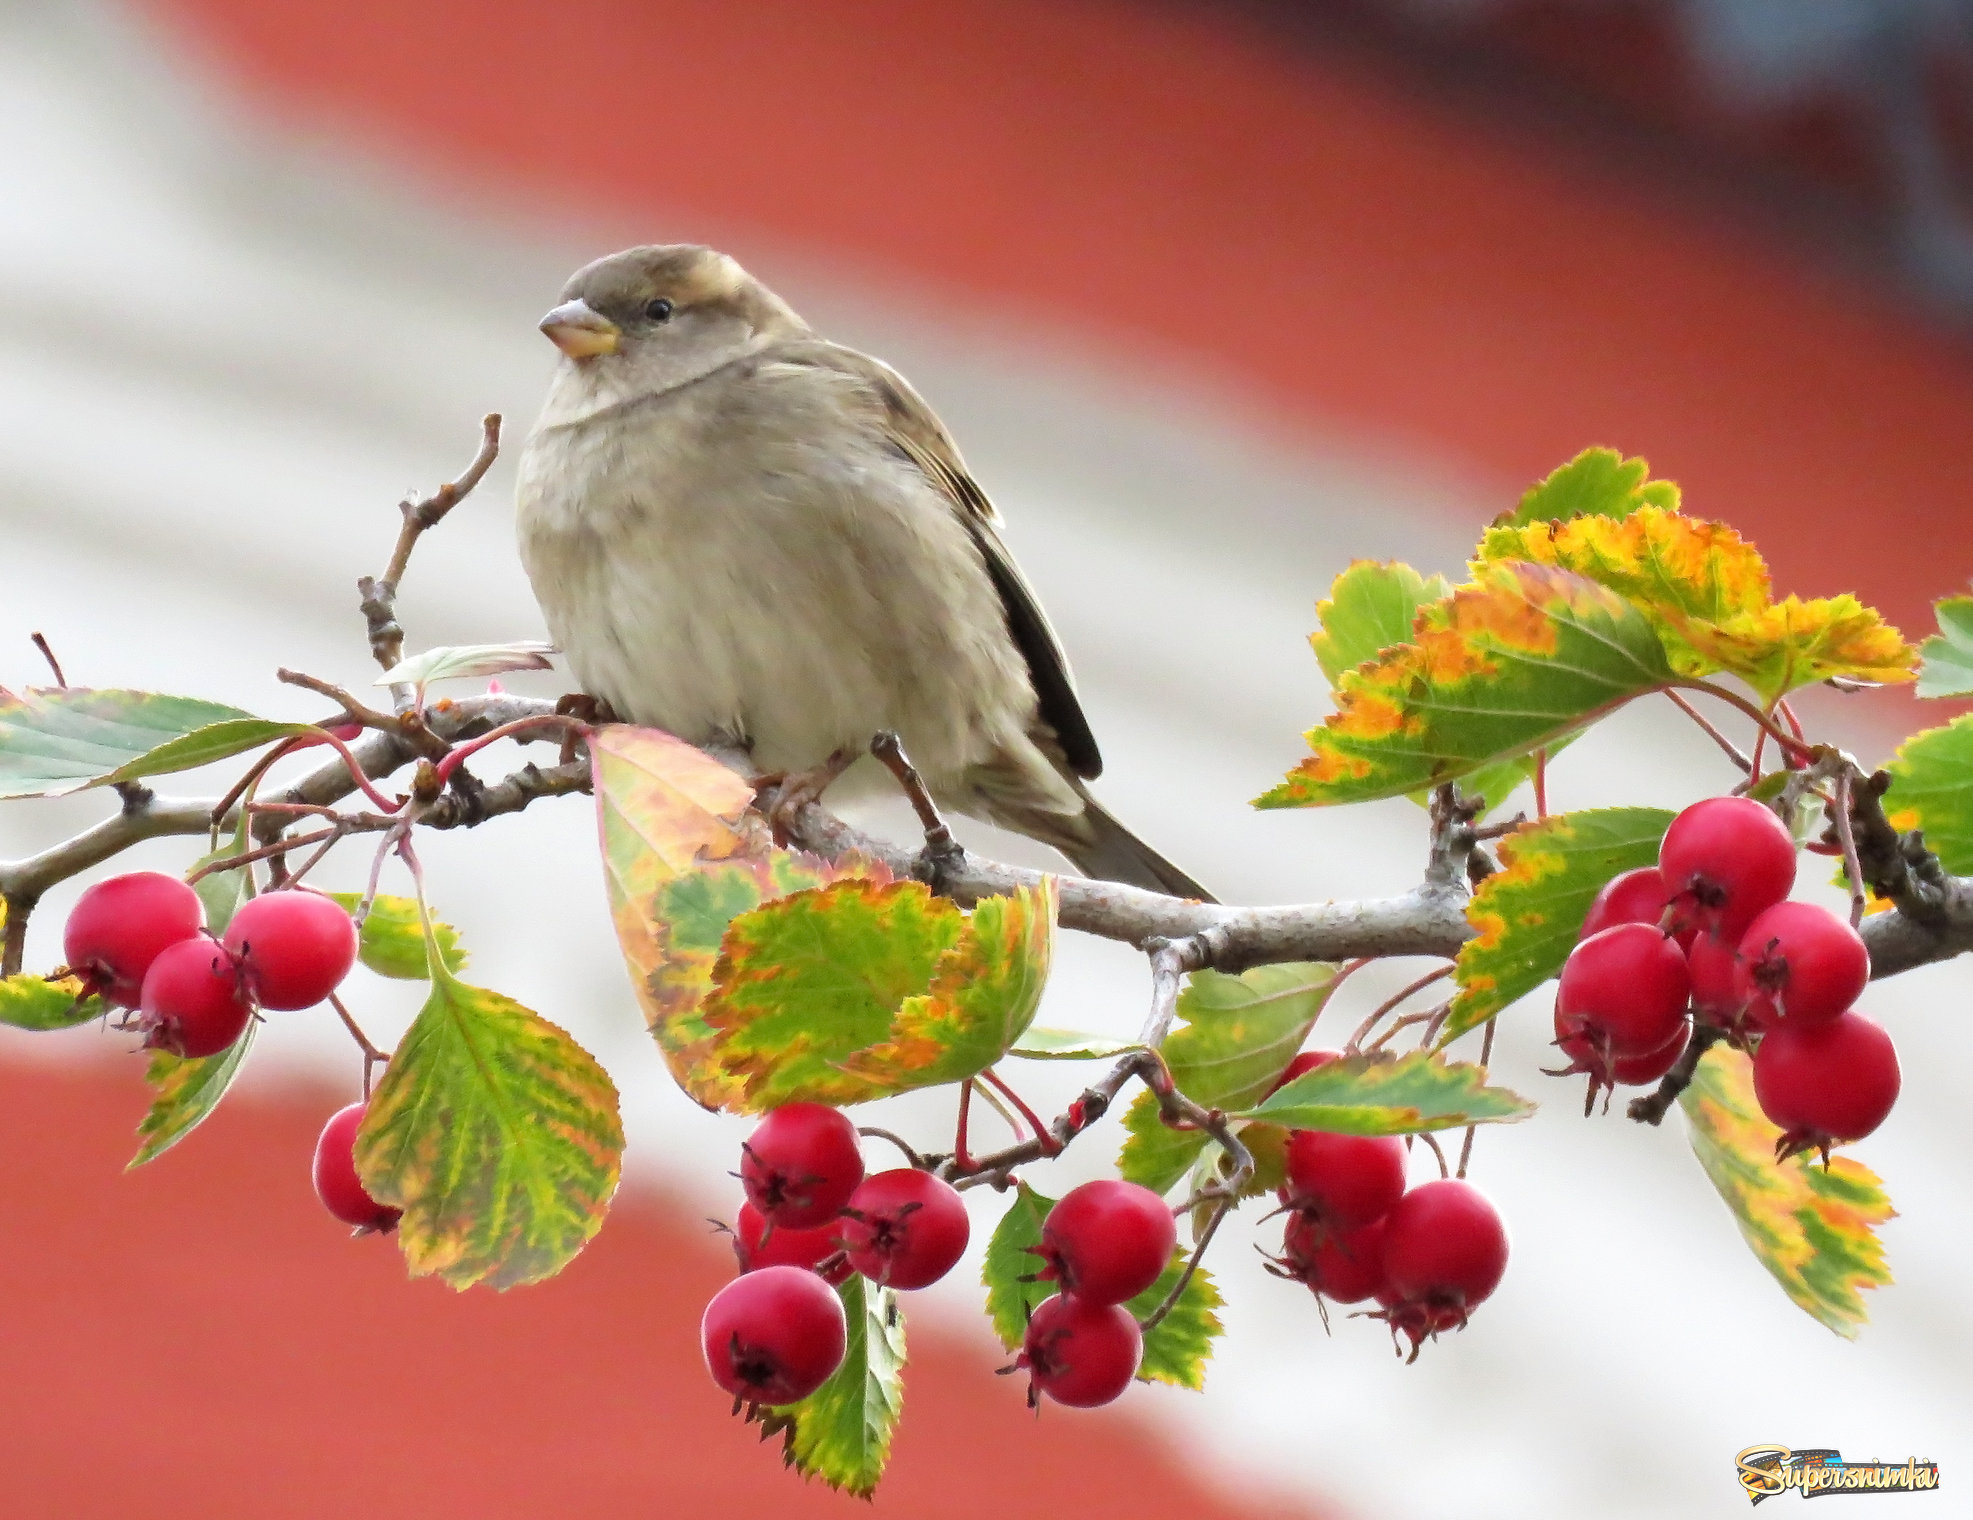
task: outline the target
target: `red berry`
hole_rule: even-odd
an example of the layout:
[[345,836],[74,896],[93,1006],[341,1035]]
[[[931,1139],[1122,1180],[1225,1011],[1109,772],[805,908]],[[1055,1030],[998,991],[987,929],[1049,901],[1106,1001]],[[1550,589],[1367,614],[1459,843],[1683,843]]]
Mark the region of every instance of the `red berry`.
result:
[[1119,1304],[1148,1289],[1165,1270],[1177,1242],[1172,1214],[1159,1195],[1137,1184],[1108,1179],[1088,1182],[1073,1189],[1056,1203],[1043,1223],[1041,1245],[1032,1249],[1046,1263],[1038,1277],[1059,1281],[1062,1292],[1092,1304]]
[[1671,1037],[1658,1049],[1638,1055],[1613,1056],[1588,1036],[1574,1032],[1559,1011],[1559,1001],[1555,1019],[1556,1043],[1572,1063],[1564,1070],[1549,1072],[1553,1075],[1587,1074],[1591,1079],[1584,1110],[1586,1115],[1593,1111],[1598,1093],[1612,1091],[1616,1085],[1641,1085],[1656,1082],[1675,1065],[1690,1036],[1691,1021],[1681,1018]]
[[815,1273],[795,1266],[773,1265],[744,1274],[723,1287],[708,1304],[701,1322],[702,1350],[713,1382],[737,1399],[756,1404],[787,1404],[806,1397],[824,1384],[842,1362],[846,1345],[846,1319],[836,1292]]
[[1136,1374],[1142,1350],[1141,1330],[1132,1315],[1119,1305],[1095,1303],[1063,1292],[1049,1298],[1034,1309],[1016,1366],[1030,1371],[1029,1406],[1034,1407],[1043,1393],[1058,1403],[1082,1409],[1112,1402],[1124,1392]]
[[1698,934],[1688,951],[1687,960],[1693,1008],[1698,1017],[1715,1027],[1732,1030],[1739,1028],[1745,1009],[1745,1000],[1734,991],[1738,954],[1734,942],[1722,939],[1709,932]]
[[1689,979],[1685,959],[1676,942],[1651,925],[1628,923],[1613,926],[1579,943],[1571,952],[1561,974],[1556,1012],[1567,1038],[1583,1037],[1611,1059],[1658,1050],[1673,1034],[1684,1017],[1689,999]]
[[1297,1078],[1340,1057],[1342,1052],[1333,1050],[1303,1051],[1294,1057],[1268,1090],[1265,1096],[1269,1096]]
[[1423,1338],[1444,1329],[1463,1326],[1468,1315],[1499,1286],[1510,1253],[1505,1227],[1497,1211],[1481,1191],[1465,1180],[1443,1179],[1425,1183],[1407,1193],[1386,1219],[1382,1258],[1387,1287],[1378,1297],[1394,1333],[1402,1331],[1411,1341],[1413,1359]]
[[953,1187],[927,1172],[906,1167],[867,1176],[850,1199],[836,1228],[852,1266],[873,1282],[901,1290],[921,1289],[945,1276],[963,1254],[970,1235],[970,1223],[963,1199]]
[[[795,1229],[770,1225],[751,1202],[741,1203],[732,1237],[739,1270],[744,1273],[775,1265],[785,1265],[818,1271],[831,1284],[839,1284],[851,1274],[852,1266],[844,1256],[832,1224],[812,1229]],[[821,1264],[833,1260],[825,1271]]]
[[[1663,927],[1671,896],[1657,867],[1641,867],[1618,875],[1605,884],[1591,904],[1578,935],[1580,941],[1618,923],[1635,922]],[[1695,927],[1674,923],[1673,930],[1682,947],[1688,947],[1696,931]]]
[[327,1122],[317,1142],[313,1164],[313,1182],[320,1201],[332,1216],[364,1233],[393,1230],[402,1211],[380,1203],[370,1195],[358,1175],[353,1156],[355,1138],[368,1104],[360,1101],[335,1112]]
[[1825,1023],[1850,1008],[1868,984],[1870,967],[1867,949],[1854,927],[1828,910],[1810,903],[1783,901],[1765,910],[1752,921],[1739,943],[1735,980],[1736,996],[1746,1004],[1748,1020],[1764,1030],[1785,1019],[1789,1023]]
[[1902,1081],[1893,1040],[1878,1023],[1852,1010],[1826,1023],[1801,1025],[1790,1016],[1763,1036],[1752,1063],[1756,1097],[1768,1118],[1784,1132],[1777,1146],[1779,1156],[1863,1138],[1877,1129],[1894,1106]]
[[144,979],[140,1020],[146,1048],[163,1049],[181,1057],[198,1058],[214,1055],[235,1043],[252,1017],[252,1008],[244,992],[238,966],[218,941],[202,933],[167,947],[154,959]]
[[322,1002],[341,982],[356,961],[358,934],[349,913],[332,899],[307,889],[273,891],[241,906],[228,924],[224,944],[242,961],[250,989],[262,1007],[277,1010],[300,1010]]
[[1402,1140],[1394,1136],[1354,1136],[1300,1128],[1289,1135],[1285,1149],[1285,1165],[1291,1203],[1331,1231],[1355,1230],[1382,1217],[1399,1199],[1405,1188],[1406,1154]]
[[1684,1052],[1691,1033],[1690,1021],[1681,1023],[1672,1039],[1659,1049],[1644,1055],[1618,1058],[1612,1065],[1611,1074],[1618,1085],[1644,1085],[1656,1083],[1668,1073]]
[[1659,870],[1676,903],[1702,926],[1735,941],[1757,914],[1788,896],[1795,879],[1796,855],[1792,837],[1773,811],[1748,797],[1727,796],[1707,799],[1685,809],[1673,820],[1660,847]]
[[71,911],[64,929],[64,953],[69,968],[83,978],[89,990],[122,1007],[138,1008],[145,975],[161,951],[198,933],[205,922],[198,894],[184,882],[160,873],[138,871],[102,881],[84,891]]
[[814,1103],[798,1102],[785,1105],[769,1113],[744,1144],[740,1175],[748,1200],[778,1228],[812,1229],[833,1220],[864,1178],[864,1166],[856,1127],[840,1110]]
[[1302,1213],[1290,1214],[1284,1238],[1284,1257],[1291,1274],[1321,1296],[1345,1305],[1373,1297],[1385,1284],[1381,1255],[1385,1221],[1380,1219],[1351,1231],[1326,1230]]

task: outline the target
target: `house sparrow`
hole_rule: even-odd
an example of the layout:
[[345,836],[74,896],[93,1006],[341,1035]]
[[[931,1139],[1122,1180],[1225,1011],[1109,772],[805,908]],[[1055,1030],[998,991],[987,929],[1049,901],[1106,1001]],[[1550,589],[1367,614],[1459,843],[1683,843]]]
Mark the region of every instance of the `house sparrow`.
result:
[[998,533],[998,517],[933,411],[883,362],[817,337],[791,308],[726,255],[700,245],[633,247],[578,270],[540,326],[564,355],[520,460],[517,499],[520,554],[549,626],[583,688],[623,716],[704,746],[744,749],[764,772],[786,774],[817,795],[885,730],[894,730],[937,801],[1054,846],[1088,875],[1210,901],[1200,886],[1124,828],[1088,794],[1102,764],[1057,638]]

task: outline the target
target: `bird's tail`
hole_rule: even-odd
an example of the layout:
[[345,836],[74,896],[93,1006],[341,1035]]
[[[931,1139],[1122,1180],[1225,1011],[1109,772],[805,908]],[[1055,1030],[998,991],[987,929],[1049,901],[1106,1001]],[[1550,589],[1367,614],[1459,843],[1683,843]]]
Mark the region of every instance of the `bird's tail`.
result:
[[1099,879],[1118,882],[1161,893],[1210,903],[1218,901],[1200,884],[1134,834],[1105,809],[1078,783],[1085,806],[1072,836],[1059,839],[1057,845],[1083,874]]

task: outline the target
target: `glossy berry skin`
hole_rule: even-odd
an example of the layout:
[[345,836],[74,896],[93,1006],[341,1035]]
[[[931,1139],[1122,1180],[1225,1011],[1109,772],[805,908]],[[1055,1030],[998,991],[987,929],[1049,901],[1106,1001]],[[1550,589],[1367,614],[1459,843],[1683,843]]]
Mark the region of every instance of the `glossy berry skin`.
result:
[[1693,1010],[1699,1018],[1713,1026],[1731,1030],[1740,1027],[1747,1003],[1735,990],[1738,955],[1737,944],[1710,933],[1700,933],[1686,952]]
[[1848,922],[1816,904],[1784,900],[1756,916],[1739,942],[1734,993],[1745,1003],[1748,1022],[1765,1030],[1784,1020],[1799,1024],[1826,1023],[1851,1007],[1869,983],[1869,954],[1859,934]]
[[1340,1057],[1341,1052],[1332,1050],[1315,1050],[1298,1053],[1271,1086],[1265,1096],[1270,1096],[1295,1079]]
[[834,1219],[865,1177],[857,1128],[840,1110],[813,1103],[790,1103],[772,1111],[744,1142],[740,1175],[747,1196],[764,1218],[781,1228],[813,1229]]
[[962,1256],[970,1236],[970,1221],[962,1197],[953,1187],[927,1172],[906,1167],[867,1176],[853,1194],[835,1230],[848,1254],[849,1265],[873,1282],[900,1290],[918,1290],[944,1277]]
[[1685,809],[1673,820],[1660,847],[1659,870],[1682,915],[1688,913],[1699,926],[1736,942],[1756,915],[1788,896],[1795,880],[1796,854],[1792,836],[1771,809],[1747,797],[1730,796],[1707,799]]
[[1691,1024],[1687,1021],[1681,1023],[1673,1037],[1657,1050],[1640,1056],[1620,1057],[1612,1063],[1611,1073],[1617,1085],[1644,1085],[1656,1083],[1668,1073],[1684,1052],[1690,1038]]
[[1413,1359],[1424,1337],[1464,1323],[1469,1313],[1493,1293],[1503,1277],[1509,1254],[1508,1233],[1496,1209],[1480,1190],[1462,1179],[1442,1179],[1425,1183],[1407,1193],[1386,1219],[1382,1257],[1386,1283],[1379,1300],[1392,1327],[1411,1339]]
[[224,943],[241,960],[252,995],[263,1008],[287,1011],[311,1007],[328,997],[353,967],[358,952],[358,934],[350,914],[330,898],[302,888],[267,893],[241,906],[227,926]]
[[1676,941],[1648,924],[1624,923],[1606,929],[1577,944],[1561,971],[1556,1014],[1570,1038],[1581,1036],[1614,1059],[1659,1050],[1683,1021],[1690,996],[1686,960]]
[[352,1154],[357,1131],[368,1105],[358,1101],[332,1114],[318,1139],[313,1162],[313,1181],[319,1200],[332,1216],[362,1232],[389,1232],[401,1216],[401,1210],[380,1203],[370,1195],[360,1179]]
[[1383,1217],[1405,1192],[1406,1153],[1402,1140],[1394,1136],[1349,1136],[1314,1130],[1294,1130],[1288,1137],[1284,1153],[1289,1197],[1294,1206],[1330,1231],[1352,1231]]
[[1141,1357],[1142,1336],[1134,1317],[1119,1305],[1097,1304],[1063,1292],[1047,1299],[1034,1309],[1016,1365],[1030,1371],[1029,1406],[1034,1407],[1042,1394],[1069,1407],[1086,1408],[1111,1403],[1125,1391],[1134,1377]]
[[122,1007],[139,1008],[144,977],[164,948],[199,934],[204,922],[202,906],[195,891],[184,882],[161,873],[137,871],[102,881],[85,890],[71,911],[64,927],[64,955],[69,968],[82,977],[91,991]]
[[1556,1075],[1586,1074],[1591,1078],[1584,1113],[1593,1111],[1598,1093],[1613,1090],[1616,1085],[1643,1085],[1657,1082],[1675,1065],[1690,1037],[1691,1021],[1682,1017],[1670,1039],[1656,1050],[1633,1056],[1612,1057],[1587,1036],[1574,1034],[1558,1010],[1555,1021],[1556,1044],[1571,1063]]
[[813,1271],[777,1264],[744,1274],[723,1287],[708,1304],[701,1322],[702,1351],[713,1381],[736,1399],[752,1404],[784,1404],[804,1398],[824,1384],[842,1362],[846,1345],[846,1319],[836,1292]]
[[1033,1250],[1045,1261],[1039,1277],[1058,1281],[1063,1292],[1091,1304],[1120,1304],[1149,1288],[1163,1272],[1176,1246],[1176,1231],[1172,1214],[1160,1196],[1134,1183],[1105,1179],[1081,1184],[1056,1203],[1043,1223],[1041,1244]]
[[[1641,867],[1618,875],[1605,884],[1591,904],[1578,935],[1580,941],[1618,923],[1633,922],[1663,926],[1671,896],[1657,867]],[[1697,929],[1674,923],[1673,932],[1683,948],[1688,947]]]
[[[833,1224],[811,1229],[795,1229],[770,1225],[750,1201],[741,1203],[733,1233],[733,1243],[739,1270],[744,1273],[775,1265],[787,1265],[817,1271],[829,1284],[838,1284],[849,1277],[853,1269],[844,1256]],[[831,1262],[825,1271],[822,1263]]]
[[1386,1285],[1382,1265],[1382,1242],[1386,1223],[1383,1218],[1354,1230],[1338,1232],[1324,1229],[1304,1214],[1290,1214],[1284,1237],[1284,1262],[1291,1274],[1321,1296],[1340,1304],[1359,1302],[1373,1297]]
[[218,942],[203,932],[166,948],[153,961],[145,977],[140,1016],[145,1046],[189,1058],[203,1058],[227,1049],[240,1037],[253,1015],[236,963]]
[[1784,1132],[1776,1149],[1782,1155],[1863,1138],[1877,1129],[1893,1108],[1901,1087],[1900,1067],[1891,1037],[1879,1024],[1852,1009],[1825,1023],[1797,1024],[1791,1016],[1764,1035],[1752,1061],[1755,1095],[1767,1117]]

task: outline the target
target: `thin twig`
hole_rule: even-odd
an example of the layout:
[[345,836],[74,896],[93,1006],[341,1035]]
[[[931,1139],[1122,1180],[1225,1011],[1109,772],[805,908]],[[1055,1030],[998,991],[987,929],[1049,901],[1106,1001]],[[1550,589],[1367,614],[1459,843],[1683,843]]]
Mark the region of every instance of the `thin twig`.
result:
[[1390,1013],[1417,992],[1452,973],[1454,966],[1449,962],[1420,977],[1381,1003],[1364,1019],[1345,1044],[1345,1052],[1354,1052],[1360,1048],[1362,1041],[1383,1017]]
[[67,689],[67,683],[61,666],[49,642],[41,631],[35,631],[30,634],[31,641],[39,651],[51,669],[57,689]]
[[925,1169],[925,1158],[900,1136],[890,1130],[874,1126],[860,1126],[857,1132],[863,1137],[883,1139],[898,1148],[905,1156],[909,1165],[916,1169]]
[[1050,1140],[1046,1123],[1041,1119],[1010,1085],[990,1067],[978,1073],[984,1085],[982,1095],[989,1089],[996,1091],[1011,1104],[1027,1123],[1029,1129],[1036,1138],[1046,1142]]
[[1675,690],[1666,687],[1662,693],[1705,732],[1728,756],[1744,774],[1753,775],[1754,761],[1742,751],[1720,730],[1697,709]]
[[1415,1137],[1426,1145],[1433,1153],[1440,1169],[1442,1179],[1449,1178],[1452,1174],[1445,1155],[1435,1135],[1428,1131],[1418,1131]]
[[1846,878],[1851,901],[1850,922],[1854,929],[1861,925],[1866,909],[1866,890],[1853,827],[1851,804],[1854,770],[1846,765],[1834,776],[1833,825],[1842,847]]
[[363,1097],[366,1101],[370,1098],[372,1070],[376,1064],[387,1063],[390,1057],[379,1049],[369,1040],[348,1010],[338,994],[331,992],[328,1000],[364,1055]]
[[976,1077],[973,1081],[974,1096],[991,1108],[1017,1142],[1029,1134],[1030,1130],[1022,1124],[1014,1112],[993,1089]]
[[[1466,1176],[1478,1126],[1467,1125],[1462,1143],[1456,1175],[1462,1179]],[[1479,1062],[1483,1079],[1489,1067],[1494,1037],[1498,1021],[1496,1017],[1487,1021],[1483,1038]]]
[[391,556],[382,577],[364,577],[359,581],[360,609],[365,616],[371,652],[380,668],[388,672],[401,662],[404,634],[395,619],[394,600],[419,537],[437,524],[475,488],[498,456],[502,417],[492,413],[482,420],[482,437],[474,459],[461,475],[420,501],[404,500],[399,505],[403,522]]
[[262,847],[236,855],[209,862],[197,868],[186,877],[187,883],[194,884],[210,875],[243,867],[267,859],[283,856],[297,848],[339,839],[350,831],[340,826],[333,826],[309,834],[282,838]]

